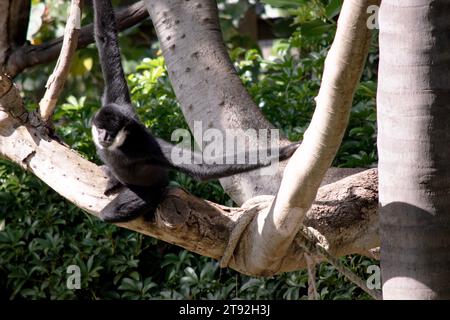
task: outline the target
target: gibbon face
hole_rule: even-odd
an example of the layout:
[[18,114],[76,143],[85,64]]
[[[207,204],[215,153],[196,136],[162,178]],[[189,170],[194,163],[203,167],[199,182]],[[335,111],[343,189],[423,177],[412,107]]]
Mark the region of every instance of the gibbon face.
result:
[[92,133],[94,142],[97,147],[101,149],[107,149],[112,150],[121,146],[124,142],[127,136],[126,127],[130,119],[124,115],[113,104],[102,106],[102,108],[94,115],[92,122]]

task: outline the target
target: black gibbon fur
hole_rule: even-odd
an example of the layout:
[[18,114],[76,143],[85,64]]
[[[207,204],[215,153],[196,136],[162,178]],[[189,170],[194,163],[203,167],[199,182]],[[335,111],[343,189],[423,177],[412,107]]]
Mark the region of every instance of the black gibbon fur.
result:
[[[169,182],[168,175],[168,169],[174,169],[183,172],[201,181],[225,177],[270,165],[272,159],[254,164],[187,164],[175,165],[163,153],[161,145],[167,147],[167,143],[155,138],[144,125],[140,122],[132,105],[121,62],[120,50],[117,37],[117,29],[113,10],[110,0],[94,0],[94,29],[95,39],[99,54],[105,85],[101,108],[94,116],[92,120],[92,131],[98,154],[104,164],[103,169],[108,179],[107,187],[105,191],[106,196],[119,191],[118,196],[101,211],[101,218],[109,222],[120,222],[129,220],[146,213],[153,214],[164,195]],[[289,158],[297,148],[299,144],[292,144],[279,149],[279,161]]]

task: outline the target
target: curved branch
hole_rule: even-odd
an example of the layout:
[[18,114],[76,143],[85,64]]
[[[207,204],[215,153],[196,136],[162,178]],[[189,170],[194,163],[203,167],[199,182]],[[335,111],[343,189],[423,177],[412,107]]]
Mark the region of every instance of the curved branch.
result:
[[[261,273],[270,270],[277,272],[279,266],[303,222],[305,215],[313,203],[322,180],[331,164],[338,150],[347,127],[354,93],[362,73],[369,50],[371,39],[371,31],[367,26],[368,14],[367,9],[370,5],[379,4],[379,0],[346,0],[340,14],[335,38],[326,59],[320,91],[316,99],[317,105],[311,122],[304,136],[304,140],[290,160],[283,174],[283,178],[275,200],[270,209],[255,219],[242,240],[240,246],[249,247],[245,259],[246,269],[251,270],[255,273]],[[257,246],[248,246],[257,242]]]
[[[27,113],[22,104],[19,93],[8,78],[0,76],[0,156],[14,162],[35,175],[68,200],[89,213],[99,217],[100,210],[113,198],[102,195],[107,180],[98,166],[84,159],[74,151],[49,138],[32,113]],[[154,222],[148,222],[142,218],[118,225],[183,247],[191,251],[217,259],[222,257],[230,235],[239,216],[256,207],[259,211],[268,210],[273,200],[272,196],[256,198],[241,208],[232,208],[219,205],[195,197],[181,189],[172,189],[159,208]],[[319,231],[328,240],[330,251],[335,255],[358,253],[368,254],[369,249],[378,246],[377,183],[376,169],[372,169],[323,187],[319,191],[316,203],[306,216],[305,225],[310,226]],[[277,272],[297,270],[306,266],[302,249],[293,243]],[[230,262],[231,267],[245,274],[257,274],[246,268],[239,247]]]
[[62,91],[64,84],[69,73],[72,58],[77,46],[80,28],[81,18],[81,10],[82,0],[72,0],[69,14],[66,25],[64,38],[60,54],[53,72],[49,78],[46,85],[47,89],[39,104],[40,115],[45,122],[48,122],[53,114],[56,106],[57,100]]
[[[57,59],[63,43],[63,37],[60,37],[51,41],[35,46],[27,44],[12,52],[8,59],[5,70],[7,74],[13,77],[25,69],[36,65],[50,62]],[[120,31],[124,30],[144,20],[148,17],[148,13],[143,2],[141,1],[117,11],[116,18],[118,29]],[[93,25],[91,24],[81,28],[77,49],[84,48],[89,44],[94,42],[93,29]]]
[[[167,66],[170,79],[186,120],[194,135],[196,142],[203,147],[201,132],[209,128],[218,129],[222,132],[232,129],[254,129],[258,135],[260,129],[269,130],[275,127],[265,119],[259,107],[255,104],[239,78],[228,55],[227,49],[223,41],[218,17],[217,4],[215,0],[198,0],[194,1],[174,0],[144,0],[155,28]],[[236,203],[241,204],[251,197],[266,194],[275,194],[281,179],[282,166],[275,175],[269,177],[261,175],[258,171],[241,174],[219,180],[226,191]],[[195,122],[200,122],[202,130],[196,130]],[[258,144],[254,141],[249,141],[253,146]],[[284,138],[282,145],[288,143]]]
[[[264,118],[259,107],[255,104],[241,82],[231,62],[225,45],[223,41],[219,23],[216,2],[212,0],[198,0],[194,1],[174,0],[144,0],[149,12],[159,39],[168,70],[170,79],[186,120],[194,135],[197,143],[201,144],[202,137],[196,134],[195,121],[201,121],[202,129],[211,128],[219,129],[223,132],[227,129],[253,129],[257,131],[261,129],[274,129],[273,125]],[[281,164],[276,174],[269,177],[262,175],[257,171],[237,175],[219,180],[226,192],[236,203],[241,204],[250,198],[260,195],[277,193],[285,164]],[[335,180],[335,175],[340,176],[344,171],[330,170],[326,176],[326,180]],[[282,136],[282,145],[288,143]]]

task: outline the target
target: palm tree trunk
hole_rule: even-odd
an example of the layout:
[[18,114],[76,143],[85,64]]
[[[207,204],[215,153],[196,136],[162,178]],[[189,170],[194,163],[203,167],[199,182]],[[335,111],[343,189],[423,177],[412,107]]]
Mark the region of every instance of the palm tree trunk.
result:
[[379,200],[380,208],[381,263],[384,299],[450,299],[450,293],[450,14],[450,2],[445,0],[411,0],[407,1],[383,0],[380,12],[380,57],[378,99]]

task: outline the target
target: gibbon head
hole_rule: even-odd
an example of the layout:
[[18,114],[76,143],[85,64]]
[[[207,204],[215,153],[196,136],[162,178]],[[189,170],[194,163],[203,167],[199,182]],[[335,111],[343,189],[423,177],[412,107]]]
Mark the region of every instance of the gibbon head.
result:
[[130,121],[130,117],[122,113],[116,104],[109,104],[102,107],[94,116],[92,120],[92,129],[93,139],[96,146],[101,149],[107,149],[112,150],[121,146],[125,141],[127,134],[126,128]]

